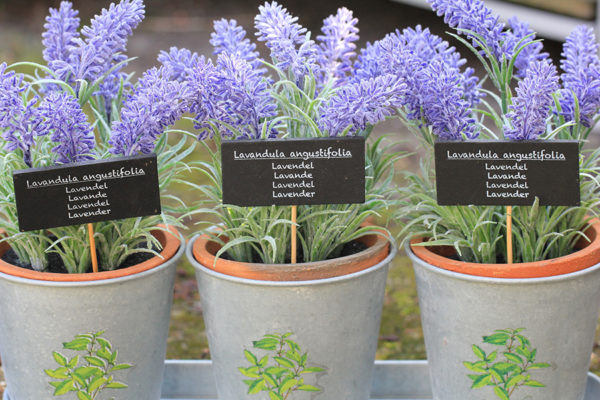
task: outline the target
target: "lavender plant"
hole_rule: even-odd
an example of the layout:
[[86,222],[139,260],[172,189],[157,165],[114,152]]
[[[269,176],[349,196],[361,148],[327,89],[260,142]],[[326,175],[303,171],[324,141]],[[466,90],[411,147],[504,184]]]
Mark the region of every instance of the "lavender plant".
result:
[[[484,90],[469,70],[461,72],[460,67],[465,63],[454,49],[439,44],[442,40],[428,33],[418,42],[415,34],[398,34],[393,48],[384,40],[371,45],[360,59],[364,71],[373,74],[382,74],[387,66],[386,60],[408,48],[413,50],[402,63],[408,67],[396,74],[411,83],[413,100],[403,106],[402,120],[423,140],[428,155],[422,163],[421,173],[406,173],[407,185],[398,189],[401,199],[397,214],[402,226],[401,237],[417,235],[430,238],[424,245],[453,245],[462,261],[493,263],[506,261],[505,208],[497,206],[437,206],[434,171],[429,161],[433,158],[433,144],[436,139],[470,140],[476,138],[522,140],[570,139],[579,141],[582,149],[597,119],[600,103],[597,93],[600,76],[598,72],[598,47],[592,29],[577,27],[564,44],[561,76],[543,49],[543,45],[526,23],[513,18],[505,26],[481,0],[428,0],[432,7],[456,33],[450,34],[469,49],[480,62],[495,90]],[[579,239],[586,238],[584,231],[598,204],[600,151],[583,149],[580,163],[581,205],[577,207],[540,206],[536,200],[531,206],[513,207],[515,262],[526,262],[558,257],[570,253]],[[410,57],[420,59],[433,58],[428,64],[414,64]],[[411,76],[404,75],[404,70],[411,70]],[[423,46],[423,41],[437,46]]]
[[183,159],[193,151],[185,136],[169,144],[169,127],[187,111],[193,96],[188,84],[170,80],[172,72],[162,68],[151,68],[136,82],[121,69],[130,61],[125,54],[128,38],[144,17],[143,0],[125,0],[112,5],[79,30],[80,21],[70,2],[64,0],[58,9],[51,9],[44,26],[43,40],[45,65],[23,61],[9,66],[0,64],[0,131],[3,139],[0,149],[0,214],[0,226],[7,232],[3,240],[10,245],[22,265],[41,271],[47,269],[49,253],[57,253],[69,273],[87,272],[91,267],[87,234],[84,226],[70,226],[32,232],[19,232],[11,174],[14,170],[65,164],[95,159],[151,153],[157,154],[161,195],[165,201],[162,215],[95,223],[95,237],[101,269],[110,270],[119,267],[128,256],[141,251],[156,255],[161,243],[150,233],[160,224],[182,226],[173,213],[186,209],[178,199],[166,194],[166,187],[188,168]]
[[[234,260],[249,262],[259,260],[266,263],[284,263],[290,260],[289,238],[291,225],[289,207],[240,207],[222,203],[220,146],[222,139],[314,138],[318,137],[360,135],[368,137],[374,125],[396,114],[402,97],[406,94],[408,86],[391,75],[359,78],[353,66],[358,29],[351,11],[342,8],[324,21],[322,32],[313,42],[310,33],[284,8],[276,2],[268,2],[259,8],[255,21],[257,39],[265,43],[271,57],[260,59],[256,47],[235,20],[215,21],[211,42],[214,46],[215,62],[184,49],[173,49],[160,55],[159,59],[174,81],[180,80],[189,83],[196,95],[190,107],[194,115],[193,121],[211,158],[200,167],[211,184],[196,187],[208,201],[198,206],[197,213],[209,213],[221,224],[221,233],[229,239],[226,243],[220,234],[208,230],[214,239],[223,245],[218,255],[227,252]],[[308,262],[339,256],[344,244],[366,234],[380,232],[373,227],[361,225],[370,215],[377,215],[391,203],[385,184],[392,178],[393,164],[399,155],[392,152],[386,154],[387,146],[381,138],[368,143],[366,159],[366,200],[365,204],[302,206],[298,207],[299,259]]]

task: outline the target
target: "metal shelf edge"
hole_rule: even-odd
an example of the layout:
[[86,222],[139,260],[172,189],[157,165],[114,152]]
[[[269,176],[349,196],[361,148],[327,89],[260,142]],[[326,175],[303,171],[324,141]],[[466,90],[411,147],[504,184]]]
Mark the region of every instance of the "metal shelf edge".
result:
[[[372,389],[372,399],[387,400],[427,400],[432,398],[429,380],[429,371],[427,361],[390,360],[386,361],[376,361]],[[217,399],[216,390],[212,375],[212,362],[207,360],[167,360],[165,364],[165,371],[162,390],[162,400],[182,400]],[[600,378],[589,372],[585,400],[600,399]]]

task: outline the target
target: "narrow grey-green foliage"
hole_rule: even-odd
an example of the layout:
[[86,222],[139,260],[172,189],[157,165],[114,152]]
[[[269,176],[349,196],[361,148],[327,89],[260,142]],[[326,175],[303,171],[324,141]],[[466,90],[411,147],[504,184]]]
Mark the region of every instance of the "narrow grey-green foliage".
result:
[[503,222],[500,218],[502,211],[502,207],[466,206],[442,206],[438,205],[435,192],[435,184],[434,171],[426,158],[421,164],[421,174],[405,171],[406,184],[398,188],[399,202],[395,214],[400,222],[402,228],[399,235],[407,240],[411,237],[419,237],[430,238],[425,244],[430,245],[442,245],[453,246],[462,260],[470,262],[495,263],[498,255],[498,245],[503,237],[504,227]]
[[11,152],[0,148],[0,171],[4,171],[0,176],[0,213],[2,214],[0,218],[0,226],[5,232],[6,238],[2,239],[8,242],[8,243],[24,265],[32,265],[33,269],[40,270],[45,269],[48,263],[45,250],[53,242],[42,231],[20,232],[18,225],[18,221],[12,176],[12,171],[27,168],[27,166],[18,152]]

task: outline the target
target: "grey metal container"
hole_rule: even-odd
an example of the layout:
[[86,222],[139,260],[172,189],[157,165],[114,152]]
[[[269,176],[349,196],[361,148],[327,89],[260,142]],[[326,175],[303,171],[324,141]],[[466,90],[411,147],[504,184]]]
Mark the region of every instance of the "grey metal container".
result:
[[[137,274],[117,278],[84,282],[56,282],[31,280],[0,273],[0,352],[7,385],[4,400],[44,400],[53,398],[54,389],[49,383],[52,379],[44,373],[44,369],[54,369],[59,366],[53,358],[53,350],[71,358],[81,353],[63,349],[63,342],[71,341],[75,335],[93,332],[105,331],[104,335],[118,351],[117,362],[134,364],[132,368],[114,372],[116,380],[128,384],[127,389],[105,389],[95,400],[106,400],[111,398],[133,400],[159,400],[160,396],[176,264],[184,253],[183,240],[176,254],[170,259],[159,266]],[[77,398],[75,393],[55,398]]]
[[[388,267],[396,252],[392,246],[387,257],[376,265],[362,271],[338,277],[307,281],[263,281],[244,279],[222,274],[204,267],[193,258],[192,247],[197,236],[191,239],[187,251],[188,259],[195,266],[218,394],[220,400],[260,399],[267,395],[249,395],[243,376],[237,368],[249,366],[244,354],[245,349],[253,351],[252,342],[260,339],[266,334],[293,332],[291,337],[308,355],[308,364],[325,368],[325,373],[306,375],[306,383],[319,387],[321,392],[294,392],[290,400],[318,399],[323,400],[367,400],[369,397]],[[265,353],[257,350],[261,357]]]
[[536,361],[549,363],[550,367],[530,371],[532,379],[543,383],[545,387],[520,387],[511,395],[510,399],[580,400],[584,398],[587,376],[600,305],[600,263],[578,272],[553,277],[524,279],[507,279],[480,277],[451,272],[434,266],[421,260],[407,246],[406,250],[413,262],[416,278],[421,316],[432,382],[433,398],[439,400],[468,400],[497,399],[492,386],[470,389],[473,382],[467,375],[475,373],[466,368],[463,363],[477,361],[472,345],[477,345],[488,354],[498,350],[498,360],[502,357],[502,348],[482,341],[482,337],[490,335],[496,330],[524,328],[522,334],[530,340],[532,348],[537,349]]

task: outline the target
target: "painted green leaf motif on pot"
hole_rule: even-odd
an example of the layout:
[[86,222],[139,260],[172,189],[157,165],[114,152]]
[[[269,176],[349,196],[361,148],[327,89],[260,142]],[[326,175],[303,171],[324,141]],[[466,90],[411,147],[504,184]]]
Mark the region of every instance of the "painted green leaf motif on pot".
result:
[[308,364],[308,353],[303,353],[299,344],[290,339],[293,334],[289,332],[284,334],[265,334],[262,339],[252,342],[253,348],[266,354],[254,353],[247,349],[243,350],[244,357],[250,366],[237,368],[244,377],[256,379],[242,380],[248,387],[248,394],[258,394],[265,391],[268,396],[265,400],[281,400],[292,399],[291,394],[298,391],[311,392],[320,392],[320,388],[314,384],[305,382],[305,379],[309,379],[311,374],[326,372],[325,368]]
[[[477,360],[473,361],[464,361],[463,366],[471,372],[466,375],[471,381],[471,390],[490,390],[489,387],[493,387],[492,391],[497,399],[508,400],[518,395],[518,390],[524,386],[538,388],[542,388],[546,385],[532,378],[529,372],[550,367],[548,362],[534,362],[537,355],[537,349],[531,348],[531,341],[521,334],[524,328],[508,329],[497,330],[491,335],[482,337],[483,347],[472,344],[472,351]],[[501,348],[493,350],[486,356],[486,346],[496,346]]]
[[505,345],[508,340],[511,336],[507,333],[503,332],[499,332],[494,334],[490,336],[487,336],[483,338],[484,343],[487,343],[495,345]]
[[499,399],[504,400],[510,400],[509,395],[506,390],[501,387],[497,386],[495,387],[494,388],[494,392],[498,397]]
[[80,339],[75,339],[72,341],[65,343],[63,343],[63,347],[70,350],[81,351],[86,349],[90,342],[91,341],[87,338],[78,338]]
[[76,355],[69,360],[66,356],[56,351],[52,353],[52,357],[59,367],[55,369],[44,369],[45,374],[55,380],[48,382],[53,389],[53,396],[61,396],[72,393],[72,399],[81,400],[92,400],[97,399],[99,394],[106,389],[124,389],[129,386],[125,383],[115,380],[114,372],[128,369],[134,366],[128,363],[116,364],[117,351],[112,351],[112,344],[105,338],[100,337],[104,332],[93,333],[76,335],[73,340],[63,343],[63,350],[81,352],[81,355]]

